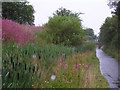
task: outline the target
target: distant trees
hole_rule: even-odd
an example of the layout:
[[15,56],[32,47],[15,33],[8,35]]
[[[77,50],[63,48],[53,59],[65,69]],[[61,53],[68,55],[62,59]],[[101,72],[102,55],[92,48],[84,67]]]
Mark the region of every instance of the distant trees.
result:
[[20,23],[21,24],[28,24],[32,25],[34,22],[34,14],[33,16],[34,12],[35,12],[33,7],[32,6],[31,4],[30,6],[28,2],[3,2],[2,5],[2,16],[3,18],[12,20]]
[[106,18],[106,19],[103,25],[101,26],[100,31],[99,41],[105,45],[105,47],[110,47],[118,49],[120,49],[120,44],[119,40],[120,36],[120,1],[118,0],[110,0],[108,6],[109,4],[109,7],[114,9],[114,11],[112,11],[113,16],[111,17]]
[[92,28],[86,28],[85,30],[84,28],[85,34],[85,40],[90,41],[95,41],[97,37],[98,36],[94,35],[94,32]]
[[115,17],[113,17],[109,18],[111,17],[106,18],[105,22],[104,23],[101,27],[100,30],[100,34],[99,38],[100,42],[102,42],[105,46],[110,47],[108,46],[112,46],[116,48],[120,48],[120,43],[118,39],[119,37],[120,32],[119,34],[118,30],[119,30],[118,26],[118,22],[117,17],[113,16]]
[[60,9],[59,7],[59,9],[55,11],[56,12],[52,14],[55,16],[71,16],[78,17],[79,19],[79,15],[84,13],[74,13],[71,11],[61,7]]

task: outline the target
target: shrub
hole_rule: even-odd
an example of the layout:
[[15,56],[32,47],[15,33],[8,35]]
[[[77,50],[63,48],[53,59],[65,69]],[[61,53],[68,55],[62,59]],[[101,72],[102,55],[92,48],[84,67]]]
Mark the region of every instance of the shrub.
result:
[[47,32],[52,38],[52,42],[55,44],[70,45],[78,45],[82,44],[83,32],[80,19],[72,16],[55,16],[52,18],[50,18],[49,22],[45,25],[45,29]]
[[29,41],[36,39],[35,38],[23,28],[22,28],[20,24],[17,23],[12,21],[13,20],[2,19],[2,36],[5,42],[6,41],[10,41],[18,43],[20,45],[22,45],[28,42]]

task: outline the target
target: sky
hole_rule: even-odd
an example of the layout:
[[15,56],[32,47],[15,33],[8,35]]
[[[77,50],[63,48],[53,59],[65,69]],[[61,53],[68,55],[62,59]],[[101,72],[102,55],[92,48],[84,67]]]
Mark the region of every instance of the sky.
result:
[[85,28],[91,28],[93,29],[95,34],[96,34],[97,36],[100,31],[99,29],[104,22],[107,17],[111,17],[112,15],[111,16],[111,11],[108,5],[106,4],[108,4],[108,0],[26,0],[31,3],[29,4],[32,5],[35,11],[34,15],[35,17],[35,25],[37,26],[41,26],[46,23],[48,22],[50,16],[51,17],[55,11],[62,7],[68,9],[66,10],[71,10],[72,12],[76,12],[76,13],[80,12],[85,13],[80,15],[80,19],[82,19],[82,26]]

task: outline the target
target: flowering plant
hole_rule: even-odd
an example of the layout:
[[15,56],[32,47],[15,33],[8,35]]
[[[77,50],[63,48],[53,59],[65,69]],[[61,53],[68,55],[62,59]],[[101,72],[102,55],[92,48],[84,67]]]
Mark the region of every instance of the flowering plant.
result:
[[12,41],[18,43],[19,45],[23,45],[23,44],[27,43],[27,42],[35,39],[32,35],[32,34],[27,31],[23,28],[22,27],[20,24],[11,20],[6,19],[2,19],[2,40],[5,41]]

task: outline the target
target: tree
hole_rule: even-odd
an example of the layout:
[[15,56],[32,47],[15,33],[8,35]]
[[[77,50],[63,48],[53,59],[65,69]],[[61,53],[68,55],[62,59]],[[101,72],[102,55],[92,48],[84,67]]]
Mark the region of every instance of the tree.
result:
[[56,12],[52,14],[55,16],[71,16],[78,17],[79,19],[79,15],[84,13],[74,13],[71,11],[61,7],[60,9],[59,7],[59,9],[55,11]]
[[80,45],[82,44],[83,36],[84,36],[83,34],[83,30],[82,28],[80,19],[77,18],[73,16],[55,16],[51,18],[50,19],[46,25],[45,24],[45,29],[49,36],[50,35],[52,38],[52,43],[57,44],[67,45],[70,46],[68,45],[72,46],[71,45],[75,46]]
[[2,16],[3,18],[12,20],[20,23],[21,24],[28,24],[32,25],[34,21],[34,17],[33,13],[34,15],[34,10],[32,6],[33,5],[29,5],[29,2],[3,2],[2,5]]
[[109,1],[108,5],[109,7],[114,9],[114,11],[112,11],[112,15],[113,14],[117,15],[119,20],[120,20],[120,0],[109,0]]
[[119,22],[120,20],[120,1],[117,3],[116,14],[118,16]]
[[94,41],[96,39],[96,35],[95,37],[94,32],[92,28],[88,28],[84,29],[85,31],[85,39],[88,41]]
[[110,17],[112,18],[109,17],[107,18],[106,19],[104,23],[101,27],[100,30],[100,34],[99,38],[100,42],[101,42],[107,47],[113,46],[114,47],[119,48],[120,47],[120,43],[118,39],[119,36],[117,35],[120,34],[119,32],[118,34],[118,25],[117,27],[118,23],[117,18],[115,17]]

